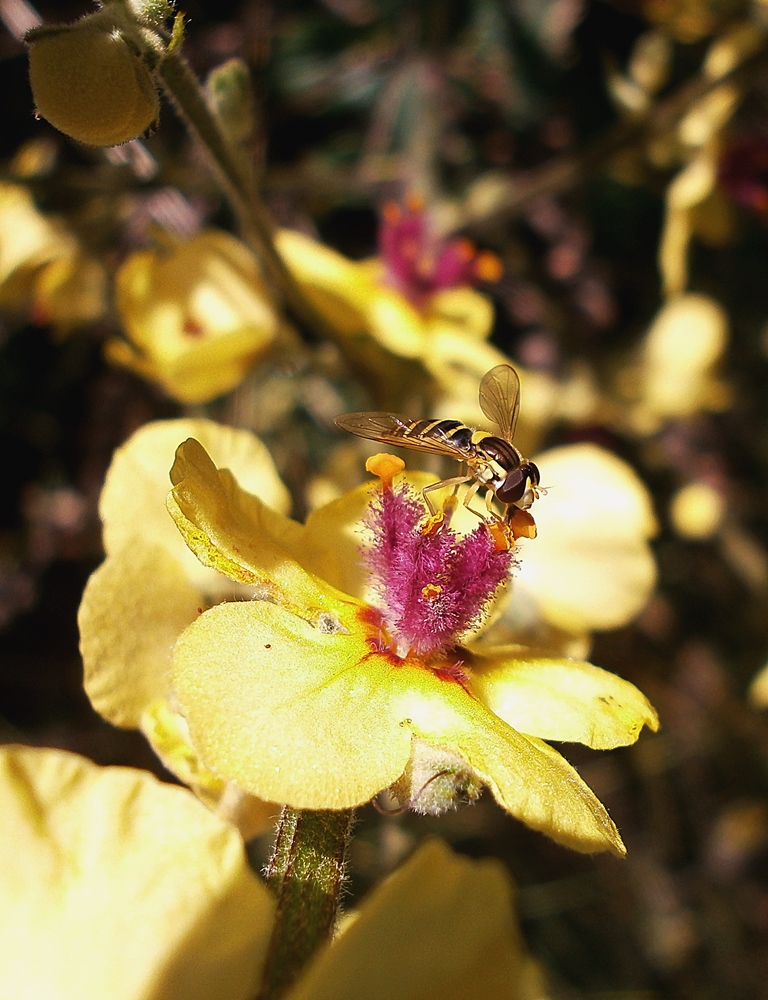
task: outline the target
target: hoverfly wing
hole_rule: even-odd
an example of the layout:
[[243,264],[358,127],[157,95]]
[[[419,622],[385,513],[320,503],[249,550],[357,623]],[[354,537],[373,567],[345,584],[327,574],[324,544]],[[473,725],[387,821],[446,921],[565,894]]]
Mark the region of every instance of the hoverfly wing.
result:
[[513,440],[520,406],[520,382],[518,374],[510,365],[503,364],[494,367],[483,376],[479,389],[479,402],[484,415],[499,427],[502,437],[509,441]]
[[342,429],[364,438],[417,451],[462,459],[463,457],[447,437],[443,439],[438,435],[427,437],[419,436],[419,431],[426,426],[441,423],[437,421],[423,420],[414,421],[404,416],[384,411],[372,411],[346,414],[335,418],[335,424]]

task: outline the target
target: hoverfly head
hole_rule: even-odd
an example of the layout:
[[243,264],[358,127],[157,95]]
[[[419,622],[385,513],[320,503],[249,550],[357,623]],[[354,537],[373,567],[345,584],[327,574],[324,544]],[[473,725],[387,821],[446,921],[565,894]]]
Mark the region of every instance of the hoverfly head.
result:
[[519,505],[526,509],[531,505],[538,495],[537,490],[540,480],[540,474],[537,466],[532,462],[526,461],[508,473],[502,484],[496,490],[496,496],[501,503]]

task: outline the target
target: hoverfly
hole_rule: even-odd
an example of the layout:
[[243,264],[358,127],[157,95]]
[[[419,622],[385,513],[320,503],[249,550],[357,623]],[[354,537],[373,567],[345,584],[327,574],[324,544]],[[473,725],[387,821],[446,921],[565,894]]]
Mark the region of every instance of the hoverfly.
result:
[[527,510],[543,491],[539,486],[540,474],[536,465],[524,458],[512,442],[518,417],[520,401],[520,383],[518,374],[511,365],[502,364],[494,367],[483,376],[479,389],[479,404],[485,416],[498,427],[498,435],[475,429],[453,419],[426,419],[414,420],[391,412],[366,412],[346,414],[335,418],[336,425],[361,437],[418,451],[450,457],[467,465],[467,474],[449,478],[426,487],[423,492],[430,511],[436,513],[427,493],[448,486],[457,486],[474,481],[463,501],[465,506],[478,516],[483,517],[469,505],[480,488],[486,487],[486,504],[489,515],[494,518],[491,505],[494,497],[505,507],[504,521],[509,523],[516,510]]

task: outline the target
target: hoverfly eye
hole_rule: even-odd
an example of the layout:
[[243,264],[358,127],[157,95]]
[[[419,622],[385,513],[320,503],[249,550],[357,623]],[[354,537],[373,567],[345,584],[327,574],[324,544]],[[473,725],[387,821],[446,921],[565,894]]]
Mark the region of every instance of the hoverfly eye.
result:
[[538,486],[540,482],[540,472],[538,468],[534,462],[527,463],[528,469],[528,475],[531,481],[534,486]]
[[496,496],[501,503],[509,504],[515,503],[521,499],[526,491],[529,474],[528,469],[523,466],[509,473],[503,483],[496,491]]

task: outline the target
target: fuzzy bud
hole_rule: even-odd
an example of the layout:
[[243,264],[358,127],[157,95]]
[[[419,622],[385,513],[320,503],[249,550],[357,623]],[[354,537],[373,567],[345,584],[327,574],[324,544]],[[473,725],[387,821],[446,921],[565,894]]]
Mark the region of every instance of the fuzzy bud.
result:
[[390,788],[390,792],[404,807],[423,815],[440,815],[461,805],[475,802],[481,794],[482,782],[466,762],[456,753],[431,746],[417,737],[413,742],[412,756],[404,773]]
[[159,100],[152,76],[137,45],[131,42],[123,32],[97,14],[70,25],[63,25],[36,30],[28,35],[30,80],[37,113],[66,135],[82,143],[98,146],[118,145],[142,135],[156,122],[159,112]]

